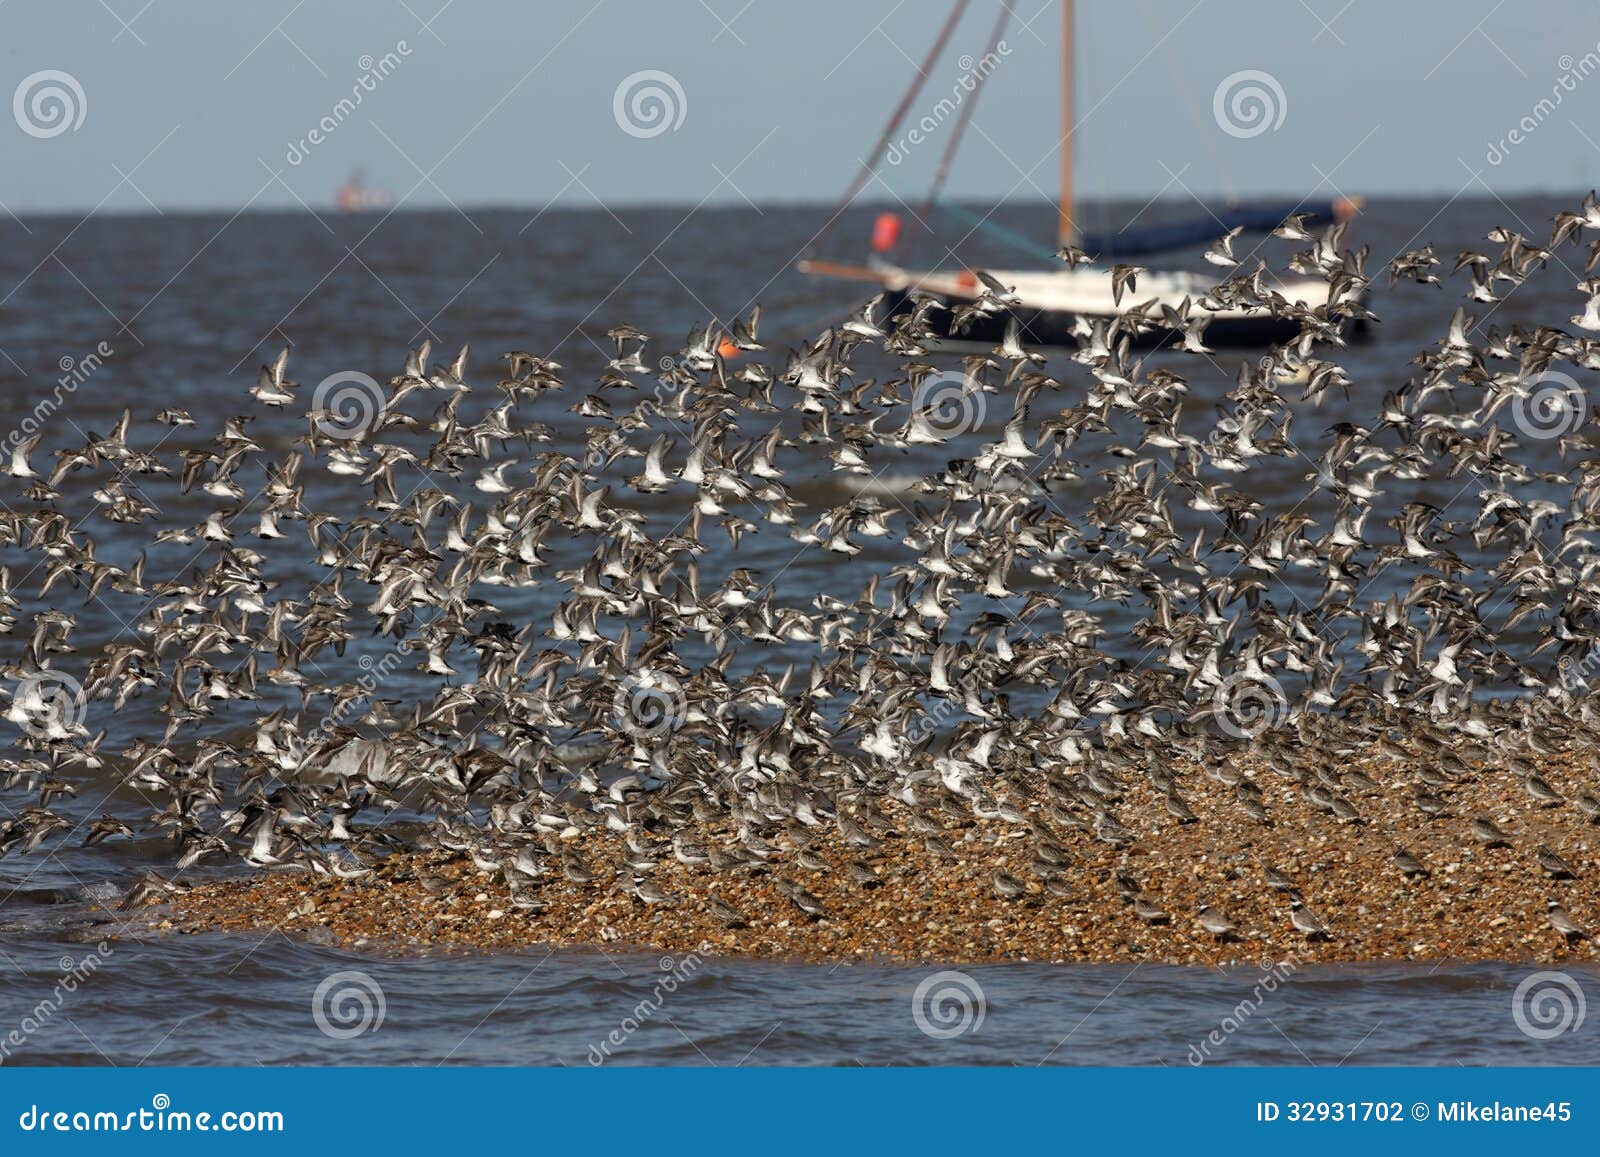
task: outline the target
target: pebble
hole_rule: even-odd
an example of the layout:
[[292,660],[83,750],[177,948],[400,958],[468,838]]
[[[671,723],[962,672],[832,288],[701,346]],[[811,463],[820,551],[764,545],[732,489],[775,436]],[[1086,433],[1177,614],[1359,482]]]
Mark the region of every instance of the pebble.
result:
[[[394,853],[364,880],[326,881],[279,874],[199,885],[151,912],[172,931],[262,932],[278,926],[309,941],[413,952],[432,950],[512,951],[536,945],[614,944],[676,954],[702,950],[741,956],[827,960],[882,959],[959,964],[996,960],[1201,963],[1255,962],[1265,949],[1300,962],[1402,958],[1555,962],[1600,960],[1595,942],[1567,942],[1545,921],[1545,900],[1558,897],[1582,922],[1600,930],[1600,860],[1594,833],[1576,807],[1534,809],[1518,790],[1499,802],[1506,770],[1485,769],[1450,787],[1451,816],[1431,820],[1412,805],[1408,769],[1385,760],[1355,760],[1357,766],[1391,790],[1361,798],[1369,826],[1339,824],[1289,791],[1272,791],[1272,825],[1260,825],[1240,813],[1232,793],[1193,768],[1178,770],[1198,824],[1155,824],[1165,800],[1132,770],[1116,814],[1139,835],[1137,843],[1118,849],[1065,825],[1050,824],[1066,857],[1070,900],[1042,889],[1032,872],[1033,839],[998,815],[945,830],[947,841],[982,851],[949,862],[928,851],[890,801],[882,809],[897,832],[865,856],[828,829],[809,832],[811,849],[835,870],[811,873],[786,862],[794,844],[779,830],[768,841],[781,850],[762,869],[714,872],[663,856],[652,877],[672,901],[648,906],[618,889],[609,872],[596,885],[575,885],[553,872],[536,881],[539,910],[513,907],[504,883],[480,873],[468,859],[443,851]],[[1307,943],[1289,924],[1287,898],[1263,885],[1264,863],[1287,873],[1332,932],[1330,940]],[[1545,778],[1570,798],[1595,779],[1585,756],[1557,754],[1536,759]],[[1485,854],[1472,847],[1466,818],[1491,808],[1514,837],[1514,848]],[[1114,884],[1116,872],[1131,873],[1147,896],[1172,917],[1160,930],[1141,924]],[[580,859],[595,867],[619,866],[614,835],[573,830],[565,836]],[[1538,870],[1531,848],[1548,842],[1577,868],[1577,879],[1554,884]],[[828,912],[821,920],[800,918],[776,879],[801,879]],[[1205,903],[1225,912],[1238,928],[1238,942],[1221,942],[1198,927],[1192,915]],[[1404,881],[1389,860],[1395,844],[1404,845],[1434,873]],[[1004,902],[991,889],[996,868],[1030,882],[1026,899]],[[727,930],[701,901],[714,894],[743,915],[748,927]],[[880,886],[862,889],[843,868],[859,858],[879,872]],[[737,837],[723,826],[688,833],[701,845],[732,846]],[[438,896],[423,889],[421,879],[444,882]]]

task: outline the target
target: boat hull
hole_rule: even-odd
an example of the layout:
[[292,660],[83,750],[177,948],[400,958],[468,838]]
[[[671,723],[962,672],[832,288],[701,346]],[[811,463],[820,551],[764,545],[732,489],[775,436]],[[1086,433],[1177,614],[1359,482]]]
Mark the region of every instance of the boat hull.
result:
[[[1014,307],[1000,312],[969,317],[960,332],[952,333],[953,316],[949,297],[920,289],[919,297],[933,296],[939,301],[925,315],[942,348],[992,348],[1000,344],[1012,318],[1017,321],[1023,346],[1033,348],[1077,348],[1079,343],[1072,333],[1079,317],[1110,319],[1110,315],[1060,309]],[[1294,339],[1301,330],[1295,319],[1263,314],[1244,316],[1217,315],[1206,328],[1202,339],[1208,348],[1260,348]],[[1151,349],[1183,344],[1180,332],[1158,325],[1131,339],[1134,348]],[[913,308],[908,291],[888,292],[878,310],[885,321],[909,313]],[[1368,330],[1363,320],[1345,327],[1346,339],[1362,340]]]

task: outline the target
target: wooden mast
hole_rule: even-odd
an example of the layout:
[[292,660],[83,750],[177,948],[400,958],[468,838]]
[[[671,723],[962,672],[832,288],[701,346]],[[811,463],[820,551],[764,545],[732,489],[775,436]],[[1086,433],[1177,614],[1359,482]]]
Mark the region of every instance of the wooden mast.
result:
[[1058,238],[1061,244],[1068,244],[1075,237],[1073,181],[1074,77],[1073,61],[1074,51],[1074,0],[1062,0],[1063,27],[1062,34],[1062,122],[1060,150],[1060,187],[1058,213]]

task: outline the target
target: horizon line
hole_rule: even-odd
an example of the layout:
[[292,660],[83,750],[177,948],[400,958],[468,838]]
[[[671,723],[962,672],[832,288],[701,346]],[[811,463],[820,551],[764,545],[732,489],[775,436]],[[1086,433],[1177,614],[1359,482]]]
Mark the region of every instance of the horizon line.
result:
[[[765,209],[832,210],[834,201],[820,198],[734,199],[727,201],[660,200],[656,201],[554,202],[543,204],[484,201],[433,202],[348,211],[331,202],[325,205],[171,205],[112,207],[13,208],[8,214],[13,222],[70,217],[160,218],[169,216],[268,215],[346,216],[363,217],[437,213],[601,213],[688,210],[707,210],[758,213]],[[1589,190],[1575,185],[1562,188],[1537,186],[1464,195],[1447,191],[1383,192],[1362,195],[1367,203],[1429,203],[1438,200],[1479,201],[1518,197],[1580,196]],[[1135,192],[1123,196],[1079,198],[1078,205],[1114,206],[1129,203],[1146,206],[1244,204],[1296,198],[1307,204],[1323,199],[1323,195],[1268,191],[1246,198],[1158,197],[1144,200]],[[1055,208],[1055,202],[1044,198],[1004,198],[997,200],[977,195],[946,198],[946,203],[993,208],[1005,206]],[[861,198],[846,207],[845,211],[867,210],[915,212],[897,200]]]

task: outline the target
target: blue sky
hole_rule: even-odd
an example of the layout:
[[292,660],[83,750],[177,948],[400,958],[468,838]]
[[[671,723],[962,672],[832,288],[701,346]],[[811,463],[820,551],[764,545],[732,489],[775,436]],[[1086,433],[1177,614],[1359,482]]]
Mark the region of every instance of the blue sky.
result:
[[[10,212],[324,206],[355,164],[408,207],[828,201],[843,188],[911,75],[948,5],[938,0],[343,0],[5,0],[0,3],[0,92],[14,116],[0,116],[0,203]],[[1390,0],[1079,0],[1076,151],[1082,196],[1212,198],[1241,193],[1455,194],[1588,187],[1600,181],[1600,70],[1600,9],[1583,2],[1466,0],[1446,6]],[[947,191],[975,199],[1054,196],[1060,18],[1054,0],[1010,0],[1015,14]],[[911,110],[908,126],[930,116],[936,125],[867,195],[919,199],[954,123],[935,109],[960,86],[962,55],[980,55],[999,0],[976,0]],[[613,115],[619,84],[637,72],[667,73],[673,126],[653,136],[627,132]],[[1272,125],[1259,133],[1226,132],[1214,114],[1219,85],[1238,73],[1267,73]],[[66,73],[70,128],[28,102],[51,76]],[[328,117],[335,126],[316,144],[307,135]],[[339,110],[359,87],[360,105]],[[373,78],[386,53],[395,64]]]

